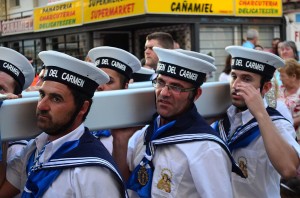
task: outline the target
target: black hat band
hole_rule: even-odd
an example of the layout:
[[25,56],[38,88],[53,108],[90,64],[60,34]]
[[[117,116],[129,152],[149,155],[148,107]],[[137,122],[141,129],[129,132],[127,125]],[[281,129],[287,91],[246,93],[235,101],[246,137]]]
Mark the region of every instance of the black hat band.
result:
[[238,57],[234,57],[233,59],[232,57],[231,65],[232,69],[248,71],[251,72],[256,73],[271,79],[276,69],[276,68],[272,66],[262,62],[256,61],[249,59]]
[[97,67],[102,68],[107,68],[112,69],[122,74],[128,78],[129,79],[130,79],[133,72],[131,67],[123,62],[113,58],[109,57],[100,57],[96,59],[95,64]]
[[0,70],[8,74],[14,78],[18,83],[23,90],[23,87],[25,83],[25,77],[21,70],[17,67],[11,63],[3,60],[0,60]]
[[176,65],[160,61],[159,61],[157,65],[156,73],[165,75],[169,76],[182,80],[189,82],[197,86],[202,84],[204,82],[206,75],[205,73],[199,72],[192,70]]
[[60,83],[65,84],[81,91],[87,95],[88,97],[92,98],[96,89],[97,89],[98,85],[96,82],[86,77],[65,69],[59,67],[53,66],[46,66],[46,70],[44,76],[44,80],[55,81]]

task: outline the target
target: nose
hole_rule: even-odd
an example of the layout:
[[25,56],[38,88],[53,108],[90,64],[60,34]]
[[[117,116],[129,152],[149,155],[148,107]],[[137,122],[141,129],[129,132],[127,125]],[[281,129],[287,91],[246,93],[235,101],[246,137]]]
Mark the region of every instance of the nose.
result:
[[148,47],[146,47],[144,51],[145,53],[149,54],[150,53],[152,48]]
[[161,89],[160,94],[163,95],[170,95],[170,91],[168,86],[166,85],[162,88]]
[[239,82],[238,78],[233,79],[232,77],[231,79],[231,87],[235,89],[239,83]]
[[104,85],[100,85],[97,87],[97,91],[104,91]]
[[50,109],[50,106],[48,104],[48,100],[45,96],[44,98],[40,98],[40,100],[38,102],[37,109],[42,111],[46,111]]

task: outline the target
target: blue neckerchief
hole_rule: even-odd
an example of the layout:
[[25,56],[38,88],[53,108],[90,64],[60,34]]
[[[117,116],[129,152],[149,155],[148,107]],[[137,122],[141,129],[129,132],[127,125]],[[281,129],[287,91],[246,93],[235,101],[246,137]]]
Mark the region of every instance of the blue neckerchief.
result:
[[103,137],[109,137],[111,134],[110,130],[106,129],[104,130],[102,130],[92,131],[91,134],[98,139],[101,139]]
[[[49,187],[60,174],[61,173],[63,169],[42,169],[43,167],[42,163],[40,166],[34,167],[35,166],[34,161],[35,163],[35,152],[33,152],[29,159],[27,166],[27,172],[29,176],[28,177],[24,190],[22,194],[22,198],[35,198],[42,197]],[[66,142],[51,156],[49,160],[60,156],[70,151],[76,147],[78,146],[79,140],[74,141]],[[41,152],[39,156],[42,154]]]
[[[151,152],[156,147],[166,145],[185,143],[195,141],[212,141],[217,143],[224,149],[232,163],[232,172],[234,172],[242,177],[244,177],[243,173],[235,162],[226,144],[220,137],[218,133],[210,127],[207,123],[201,116],[198,112],[195,104],[191,109],[183,114],[177,118],[175,123],[164,131],[163,133],[154,133],[156,130],[156,122],[150,124],[145,133],[145,138],[146,152],[148,143]],[[129,189],[138,189],[139,185],[138,180],[131,175],[130,182],[131,188]],[[150,197],[151,191],[151,183],[147,182],[150,186],[146,192],[142,191],[145,195],[144,197]],[[145,156],[142,161],[142,166],[144,161],[147,156]],[[151,160],[148,166],[152,165]],[[151,138],[155,135],[155,139]],[[134,171],[138,170],[136,167]],[[143,174],[143,171],[139,172]],[[156,120],[156,117],[153,118]]]
[[[256,139],[260,136],[260,132],[258,124],[255,118],[252,118],[249,122],[242,126],[237,128],[233,136],[229,140],[228,136],[230,128],[230,124],[228,116],[225,117],[225,118],[213,124],[214,128],[219,132],[223,139],[227,142],[230,149],[232,151],[236,149],[245,147],[249,145],[252,141]],[[276,109],[269,107],[266,108],[266,109],[272,121],[283,119],[289,121],[280,114]]]
[[[154,154],[154,150],[151,145],[152,141],[156,139],[161,134],[169,129],[174,125],[176,121],[175,120],[167,124],[160,127],[159,128],[157,122],[158,116],[154,121],[154,130],[152,134],[151,139],[150,141],[146,143],[146,150],[145,155],[142,160],[139,164],[133,171],[127,183],[127,188],[136,191],[141,198],[150,198],[151,196],[151,189],[154,167],[152,163],[152,159]],[[144,180],[143,180],[146,176],[148,178]],[[144,177],[140,175],[142,175],[143,173]]]
[[[53,181],[47,181],[51,184],[55,180],[55,176],[60,175],[56,171],[60,171],[71,168],[87,166],[100,166],[109,170],[114,176],[113,178],[117,181],[121,189],[121,197],[125,198],[129,197],[124,183],[119,170],[118,170],[117,166],[112,157],[103,144],[94,137],[86,127],[85,131],[78,141],[70,142],[64,144],[64,147],[61,147],[52,155],[50,160],[42,165],[41,168],[44,171],[49,171],[49,179],[53,179]],[[27,171],[30,170],[30,165],[27,166]],[[36,185],[34,182],[33,189]],[[35,159],[31,159],[28,161],[32,161]],[[26,191],[26,189],[23,190]]]

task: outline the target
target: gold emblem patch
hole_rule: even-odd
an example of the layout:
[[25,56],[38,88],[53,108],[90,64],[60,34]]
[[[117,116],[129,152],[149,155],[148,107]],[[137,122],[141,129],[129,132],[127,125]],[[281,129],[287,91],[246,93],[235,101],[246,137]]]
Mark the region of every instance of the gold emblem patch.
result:
[[138,172],[138,180],[139,184],[143,186],[147,184],[149,178],[148,175],[147,171],[145,167],[146,166],[141,166],[141,167]]
[[172,173],[169,169],[165,168],[163,170],[162,168],[161,174],[161,178],[158,183],[157,186],[157,188],[168,193],[172,192],[171,191],[171,185]]
[[238,164],[242,172],[247,179],[248,176],[247,161],[248,160],[244,157],[242,156],[238,158]]

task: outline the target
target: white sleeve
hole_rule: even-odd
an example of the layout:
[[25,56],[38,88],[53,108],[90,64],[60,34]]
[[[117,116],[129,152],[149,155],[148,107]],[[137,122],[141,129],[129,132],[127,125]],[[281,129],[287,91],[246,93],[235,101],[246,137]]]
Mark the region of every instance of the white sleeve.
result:
[[6,176],[7,180],[15,187],[22,191],[27,179],[26,167],[28,162],[28,159],[32,153],[31,150],[32,150],[30,146],[31,145],[33,144],[33,141],[23,148],[24,149],[19,150],[19,153],[12,154],[10,157],[13,158],[8,161],[7,160],[7,165]]
[[300,157],[300,146],[296,140],[295,141],[296,135],[295,130],[292,124],[285,120],[278,120],[274,122],[274,123],[282,137],[294,148],[297,153],[298,157]]
[[127,157],[127,163],[129,167],[130,172],[131,171],[135,168],[135,163],[134,163],[136,156],[137,151],[138,153],[138,148],[137,150],[138,145],[143,144],[143,139],[146,128],[147,130],[148,125],[139,130],[133,134],[133,135],[129,140],[128,144]]
[[201,197],[210,198],[222,197],[223,198],[232,198],[233,196],[232,192],[231,177],[232,164],[227,154],[221,146],[214,142],[207,142],[208,147],[204,150],[197,152],[191,156],[189,164],[193,179],[198,192]]
[[108,169],[104,167],[96,166],[92,166],[87,167],[75,168],[74,173],[74,178],[71,182],[73,186],[75,197],[95,198],[110,197],[122,197],[123,193],[121,190],[120,186],[116,179],[114,174]]

